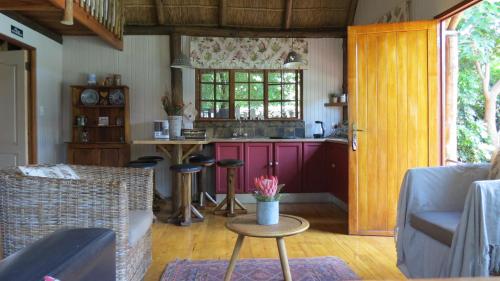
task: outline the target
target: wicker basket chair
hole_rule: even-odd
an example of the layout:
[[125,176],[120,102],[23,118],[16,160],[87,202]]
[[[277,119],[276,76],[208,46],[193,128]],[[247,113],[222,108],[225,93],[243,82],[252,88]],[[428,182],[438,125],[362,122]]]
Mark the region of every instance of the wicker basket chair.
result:
[[153,186],[153,171],[144,169],[85,166],[70,166],[80,176],[79,180],[60,179],[25,176],[19,173],[16,168],[9,168],[0,170],[0,220],[1,244],[3,248],[3,255],[7,256],[17,251],[39,239],[61,228],[90,227],[99,227],[113,229],[116,234],[116,249],[117,281],[131,281],[142,280],[151,262],[151,227],[149,226],[146,233],[132,244],[129,239],[129,212],[152,210]]

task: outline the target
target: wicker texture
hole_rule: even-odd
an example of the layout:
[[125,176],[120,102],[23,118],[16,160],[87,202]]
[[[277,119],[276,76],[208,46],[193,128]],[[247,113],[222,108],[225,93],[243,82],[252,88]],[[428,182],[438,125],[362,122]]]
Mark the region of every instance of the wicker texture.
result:
[[129,245],[128,238],[129,210],[151,210],[152,206],[153,178],[153,171],[144,169],[79,166],[71,166],[82,179],[72,180],[22,176],[15,168],[8,168],[0,171],[0,229],[2,236],[3,255],[7,256],[17,251],[39,239],[61,228],[88,227],[100,227],[112,229],[116,234],[116,248],[117,280],[121,281],[130,280],[138,280],[142,278],[151,261],[151,235],[150,231],[133,246]]

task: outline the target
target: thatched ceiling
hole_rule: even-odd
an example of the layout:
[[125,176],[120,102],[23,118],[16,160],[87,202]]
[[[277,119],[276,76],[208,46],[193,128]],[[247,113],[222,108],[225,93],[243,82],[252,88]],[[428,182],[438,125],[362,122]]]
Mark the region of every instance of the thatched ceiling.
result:
[[351,23],[357,1],[353,0],[222,0],[124,0],[125,12],[127,25],[137,25],[150,26],[157,25],[163,21],[162,25],[171,26],[183,26],[237,28],[272,29],[321,29],[344,28]]

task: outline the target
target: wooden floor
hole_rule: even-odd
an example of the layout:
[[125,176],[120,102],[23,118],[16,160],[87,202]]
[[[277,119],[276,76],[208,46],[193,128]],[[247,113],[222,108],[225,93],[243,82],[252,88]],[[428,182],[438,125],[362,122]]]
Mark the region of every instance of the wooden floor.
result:
[[[309,220],[311,226],[309,230],[303,234],[286,238],[286,245],[289,258],[328,256],[336,256],[342,259],[363,279],[404,279],[404,275],[400,273],[396,266],[396,256],[394,239],[389,237],[373,237],[347,236],[347,214],[332,204],[280,204],[281,212],[303,217]],[[149,281],[158,281],[167,263],[177,259],[229,259],[237,236],[224,228],[226,218],[221,216],[215,216],[206,211],[205,222],[194,224],[190,227],[181,227],[169,224],[157,223],[153,225],[153,262],[144,280]],[[240,253],[240,258],[278,258],[278,250],[274,239],[268,239],[246,238]],[[250,212],[255,211],[255,205],[249,205]]]

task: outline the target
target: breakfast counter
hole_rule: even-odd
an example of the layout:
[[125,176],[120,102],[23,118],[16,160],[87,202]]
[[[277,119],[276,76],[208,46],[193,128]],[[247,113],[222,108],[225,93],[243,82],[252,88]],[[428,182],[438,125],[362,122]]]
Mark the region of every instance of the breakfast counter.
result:
[[268,142],[326,142],[347,144],[348,143],[347,139],[341,138],[317,138],[319,139],[311,138],[273,138],[260,137],[256,138],[211,138],[203,140],[195,140],[191,139],[183,140],[156,139],[136,140],[133,141],[132,144],[149,145],[204,145],[214,143],[225,143],[240,142],[244,143],[251,142],[257,143]]

